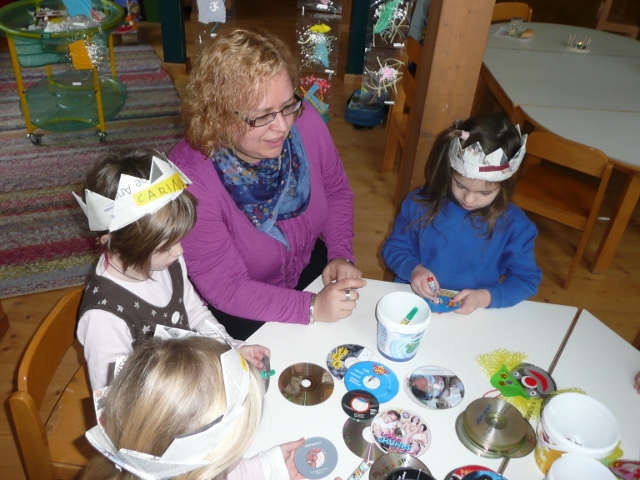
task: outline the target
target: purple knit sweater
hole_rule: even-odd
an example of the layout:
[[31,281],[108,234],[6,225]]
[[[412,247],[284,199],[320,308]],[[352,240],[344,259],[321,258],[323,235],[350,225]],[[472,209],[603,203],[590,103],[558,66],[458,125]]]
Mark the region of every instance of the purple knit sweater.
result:
[[301,272],[308,263],[317,238],[321,235],[328,248],[328,258],[346,258],[353,261],[352,245],[353,235],[353,195],[336,149],[326,126],[314,108],[306,104],[303,114],[295,121],[310,165],[311,190],[310,203],[303,214],[277,223],[290,242],[290,250],[268,235],[257,230],[234,202],[219,179],[211,160],[192,148],[183,139],[168,156],[194,182],[187,190],[198,199],[196,226],[183,241],[184,255],[191,280],[206,302],[231,315],[262,321],[273,321],[308,324],[311,293],[294,290]]

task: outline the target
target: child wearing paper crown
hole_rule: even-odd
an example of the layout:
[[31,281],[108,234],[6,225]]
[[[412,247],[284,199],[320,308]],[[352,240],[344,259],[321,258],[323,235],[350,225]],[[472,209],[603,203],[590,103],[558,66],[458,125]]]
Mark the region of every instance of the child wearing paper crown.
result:
[[227,335],[223,326],[219,324],[195,291],[188,278],[180,241],[192,228],[196,220],[195,200],[185,190],[190,181],[178,168],[155,151],[138,150],[125,153],[113,153],[96,164],[86,175],[84,194],[84,200],[73,193],[89,220],[89,229],[99,233],[104,250],[87,283],[78,315],[77,338],[83,346],[92,389],[102,388],[108,384],[110,370],[117,357],[128,354],[143,339],[152,334],[158,324],[186,329],[197,330],[208,320],[255,366],[262,368],[262,357],[270,353],[267,348],[256,345],[242,345]]
[[[164,340],[155,337],[143,343],[129,356],[109,387],[95,393],[98,425],[86,433],[88,440],[105,456],[95,456],[87,466],[82,478],[90,480],[162,479],[167,478],[219,480],[297,480],[303,478],[294,465],[294,451],[303,444],[303,439],[276,446],[249,459],[241,459],[252,441],[259,425],[263,409],[264,386],[258,371],[246,363],[237,350],[226,344],[206,337],[191,336]],[[146,456],[146,461],[139,461],[141,455]]]
[[437,137],[425,167],[426,184],[408,195],[402,205],[391,233],[381,249],[384,262],[396,274],[396,281],[410,284],[415,293],[431,301],[440,293],[440,287],[460,291],[451,300],[462,303],[456,313],[468,314],[481,307],[509,307],[535,294],[542,275],[534,256],[534,242],[538,230],[520,208],[511,203],[515,182],[514,175],[525,154],[526,137],[504,115],[488,114],[472,117],[463,122],[459,120]]

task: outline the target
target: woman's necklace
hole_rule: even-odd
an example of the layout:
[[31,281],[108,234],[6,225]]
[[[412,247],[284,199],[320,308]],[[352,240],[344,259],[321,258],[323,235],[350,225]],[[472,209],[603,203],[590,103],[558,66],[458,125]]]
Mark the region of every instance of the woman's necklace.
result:
[[115,269],[114,270],[128,278],[141,282],[145,281],[147,279],[140,279],[135,277],[128,274],[124,271],[115,266],[116,265],[112,262],[108,264]]

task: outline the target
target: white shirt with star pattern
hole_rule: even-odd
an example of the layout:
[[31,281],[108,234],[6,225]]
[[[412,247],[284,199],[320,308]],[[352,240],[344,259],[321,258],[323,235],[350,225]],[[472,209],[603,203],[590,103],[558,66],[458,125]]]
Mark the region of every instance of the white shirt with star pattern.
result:
[[[113,314],[102,310],[94,309],[86,312],[79,320],[77,330],[77,338],[84,347],[84,354],[87,364],[92,389],[104,388],[110,382],[114,363],[117,357],[131,354],[133,337],[125,321]],[[106,272],[104,255],[101,255],[96,270],[96,274],[111,280],[152,305],[164,307],[169,303],[173,292],[172,283],[168,269],[152,272],[151,279],[142,282],[121,280]],[[183,299],[191,330],[198,330],[206,319],[215,324],[234,346],[240,346],[244,343],[235,340],[228,335],[224,327],[217,321],[196,292],[187,276],[187,270],[182,256],[178,260],[181,264],[184,280],[184,294]],[[86,291],[85,295],[100,295],[95,286],[93,290]],[[123,311],[124,306],[117,306],[117,310]],[[109,299],[103,299],[105,303]]]

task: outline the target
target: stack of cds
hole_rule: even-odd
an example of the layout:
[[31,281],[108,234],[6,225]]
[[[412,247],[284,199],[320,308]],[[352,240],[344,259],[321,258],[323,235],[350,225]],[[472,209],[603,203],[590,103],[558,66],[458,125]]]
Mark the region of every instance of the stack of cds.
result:
[[493,398],[480,398],[470,403],[466,409],[458,418],[456,422],[456,432],[463,445],[474,453],[482,457],[493,458],[507,457],[516,458],[526,456],[534,449],[536,442],[535,432],[530,424],[524,418],[516,408],[501,399]]

